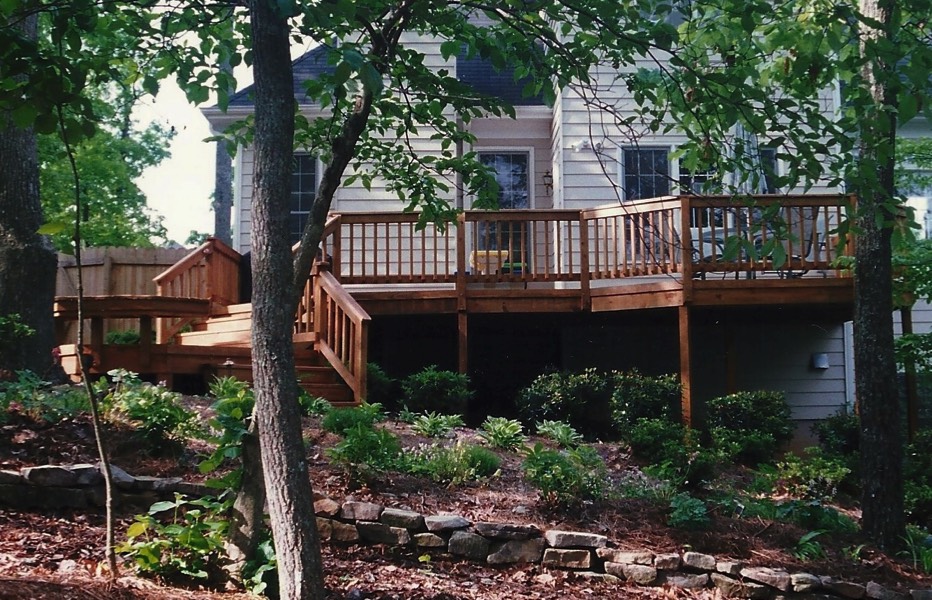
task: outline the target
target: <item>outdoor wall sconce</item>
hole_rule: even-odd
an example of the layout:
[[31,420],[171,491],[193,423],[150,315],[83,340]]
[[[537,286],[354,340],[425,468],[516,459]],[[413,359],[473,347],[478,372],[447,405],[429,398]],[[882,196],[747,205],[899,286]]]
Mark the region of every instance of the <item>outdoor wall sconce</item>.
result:
[[811,355],[811,368],[815,370],[826,370],[830,368],[829,358],[827,353],[815,353]]
[[592,149],[596,152],[601,152],[604,146],[602,142],[597,142],[593,144],[589,139],[583,139],[571,145],[571,147],[574,153],[578,153],[583,150],[587,150]]
[[545,190],[546,195],[551,195],[553,188],[553,176],[551,170],[548,170],[543,174],[542,179]]

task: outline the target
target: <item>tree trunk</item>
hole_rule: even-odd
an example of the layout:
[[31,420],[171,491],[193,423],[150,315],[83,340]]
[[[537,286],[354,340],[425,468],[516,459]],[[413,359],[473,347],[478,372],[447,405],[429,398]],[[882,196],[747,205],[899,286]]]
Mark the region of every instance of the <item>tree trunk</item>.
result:
[[883,29],[864,28],[860,47],[867,61],[863,71],[864,79],[874,103],[875,114],[862,119],[859,166],[864,184],[859,190],[858,235],[856,242],[854,341],[856,393],[860,409],[862,489],[862,531],[881,548],[894,549],[902,545],[905,531],[902,470],[903,450],[900,403],[897,392],[893,329],[891,242],[893,215],[891,209],[894,197],[894,154],[896,127],[896,94],[892,87],[895,65],[884,63],[873,46],[876,40],[890,36],[893,29],[895,4],[892,0],[860,0],[862,14],[877,21]]
[[[35,330],[33,335],[10,340],[0,337],[0,374],[10,375],[17,370],[28,369],[46,378],[52,373],[54,336],[52,305],[55,293],[57,258],[47,238],[36,233],[43,222],[42,210],[40,201],[36,136],[31,128],[19,128],[12,121],[10,113],[0,111],[0,317],[18,314],[23,323]],[[35,39],[37,18],[33,15],[19,21],[25,37]]]
[[228,557],[231,561],[230,572],[238,578],[245,563],[254,557],[260,543],[264,524],[265,495],[264,480],[259,438],[254,415],[249,431],[242,441],[241,456],[243,470],[239,487],[230,518],[230,532],[226,547]]
[[254,60],[255,92],[255,156],[252,209],[253,324],[252,343],[256,413],[270,518],[277,556],[281,597],[291,600],[323,599],[325,595],[320,550],[307,463],[303,444],[291,339],[297,300],[291,289],[292,261],[286,226],[288,213],[294,128],[294,104],[287,18],[277,12],[282,4],[264,0],[251,0],[250,5]]

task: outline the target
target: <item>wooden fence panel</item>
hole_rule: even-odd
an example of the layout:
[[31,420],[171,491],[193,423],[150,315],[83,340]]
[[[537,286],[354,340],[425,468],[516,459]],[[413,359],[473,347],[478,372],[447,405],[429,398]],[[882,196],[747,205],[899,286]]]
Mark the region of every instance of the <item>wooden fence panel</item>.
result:
[[[191,249],[94,247],[84,249],[82,253],[84,296],[120,295],[156,295],[156,287],[152,279],[187,255]],[[59,254],[56,287],[56,296],[76,296],[78,279],[75,257],[71,255]],[[105,319],[104,332],[136,329],[135,321],[123,319]],[[76,323],[69,326],[63,337],[59,338],[58,343],[76,343],[77,327]],[[86,332],[90,321],[86,321]]]

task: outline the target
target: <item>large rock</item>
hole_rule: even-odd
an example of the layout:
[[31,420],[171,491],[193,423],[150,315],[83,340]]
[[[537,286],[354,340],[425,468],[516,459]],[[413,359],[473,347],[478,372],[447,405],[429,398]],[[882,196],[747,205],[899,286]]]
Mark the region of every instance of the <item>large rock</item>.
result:
[[360,538],[358,530],[354,525],[340,522],[338,521],[331,521],[332,529],[331,538],[333,541],[349,543],[357,542]]
[[400,527],[394,527],[378,522],[358,521],[356,524],[357,531],[362,539],[369,542],[398,546],[399,545],[407,545],[412,541],[410,533],[407,529]]
[[6,484],[4,485],[15,484],[21,484],[25,483],[25,479],[22,474],[18,471],[6,470],[0,470],[0,484]]
[[716,561],[715,557],[710,555],[690,551],[684,553],[682,557],[683,565],[688,568],[706,571],[714,571],[716,566]]
[[448,542],[441,536],[431,533],[419,533],[414,536],[415,545],[422,548],[445,548]]
[[328,497],[323,497],[314,500],[314,509],[315,515],[325,517],[335,517],[339,515],[341,511],[341,505],[334,500]]
[[550,530],[545,533],[545,537],[550,547],[559,549],[572,548],[601,548],[607,546],[607,537],[603,535],[594,534],[583,532],[576,532],[556,530]]
[[708,574],[664,573],[660,573],[660,582],[668,585],[685,589],[698,589],[708,587],[710,579]]
[[794,592],[802,593],[815,591],[820,589],[822,586],[821,578],[808,573],[797,573],[790,576],[791,585]]
[[652,565],[654,558],[653,554],[646,551],[627,551],[615,549],[603,548],[598,548],[596,551],[597,556],[604,561],[623,564]]
[[835,579],[831,577],[822,577],[821,582],[823,587],[834,594],[853,600],[859,600],[866,595],[866,589],[864,585]]
[[[135,476],[134,489],[140,491],[149,491],[166,494],[175,491],[182,482],[182,478],[178,477],[164,478],[148,476]],[[95,468],[94,473],[96,477],[102,480],[102,475]]]
[[515,540],[510,540],[503,543],[492,551],[488,556],[487,561],[490,564],[496,564],[536,563],[541,560],[546,544],[542,538],[533,538],[535,539]]
[[[111,478],[116,488],[129,490],[135,487],[135,477],[134,477],[118,466],[110,464],[110,470]],[[178,492],[180,493],[195,496],[204,494],[199,494],[184,488],[184,482],[178,483]],[[202,489],[207,489],[203,486],[197,486]],[[98,468],[103,469],[101,468],[98,462]],[[188,484],[193,486],[194,484]]]
[[475,524],[474,528],[477,533],[491,539],[506,540],[527,540],[533,538],[539,537],[541,533],[540,529],[535,525],[481,522]]
[[926,590],[919,589],[910,590],[911,600],[932,600],[932,589],[924,589]]
[[418,531],[424,529],[425,525],[424,515],[413,511],[391,508],[387,508],[381,513],[380,522],[393,527],[399,527],[408,529],[414,531]]
[[316,523],[319,539],[323,541],[330,540],[333,533],[333,521],[329,519],[321,517],[316,517]]
[[589,569],[591,565],[591,554],[589,550],[581,549],[567,549],[547,548],[544,553],[541,564],[545,567],[568,569]]
[[459,515],[434,515],[425,517],[425,524],[429,532],[438,533],[465,529],[471,525],[470,521]]
[[737,577],[745,566],[744,563],[736,561],[729,561],[718,561],[716,564],[716,571],[720,573]]
[[51,509],[64,508],[85,508],[89,502],[84,489],[68,488],[56,488],[52,494],[47,488],[25,484],[0,484],[0,505],[21,509],[32,508],[47,508]]
[[372,522],[378,521],[384,508],[382,505],[368,502],[354,501],[348,501],[343,504],[340,514],[340,517],[345,520],[368,521]]
[[627,580],[640,585],[651,585],[656,581],[657,575],[657,570],[653,567],[645,565],[633,564],[627,564],[611,562],[606,562],[604,566],[606,572],[613,575]]
[[447,548],[449,553],[454,555],[461,556],[474,560],[478,560],[485,561],[488,555],[491,543],[487,539],[477,534],[463,531],[455,531],[452,535],[448,543]]
[[741,570],[741,576],[752,581],[765,584],[784,592],[790,591],[791,587],[791,581],[790,576],[787,572],[765,567],[748,567]]
[[69,487],[78,485],[78,475],[74,471],[67,467],[54,465],[43,465],[23,469],[22,473],[27,482],[36,486],[53,487]]
[[713,583],[725,598],[738,598],[756,600],[764,600],[770,596],[772,590],[767,586],[751,582],[743,582],[719,573],[712,573],[710,576]]
[[867,584],[866,589],[866,596],[872,600],[906,600],[905,596],[889,589],[873,581]]
[[682,560],[679,554],[673,553],[669,553],[665,554],[659,554],[654,557],[654,566],[659,570],[674,571],[680,568]]

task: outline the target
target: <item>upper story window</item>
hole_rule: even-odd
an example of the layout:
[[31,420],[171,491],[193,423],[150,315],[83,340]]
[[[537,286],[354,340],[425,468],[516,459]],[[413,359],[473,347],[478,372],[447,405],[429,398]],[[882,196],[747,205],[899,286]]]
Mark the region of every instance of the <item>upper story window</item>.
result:
[[310,211],[316,196],[317,180],[317,158],[307,154],[294,154],[293,159],[291,190],[289,210],[289,234],[291,244],[297,243],[300,239],[310,214]]
[[625,200],[642,199],[669,195],[671,176],[669,156],[669,148],[659,147],[640,147],[622,149],[622,167],[621,180]]
[[479,152],[480,164],[493,168],[499,188],[498,197],[498,205],[500,209],[526,209],[531,207],[530,197],[529,158],[529,152]]

